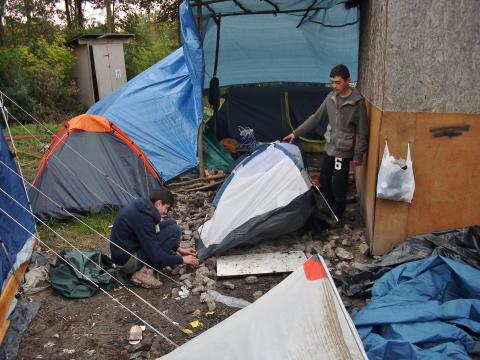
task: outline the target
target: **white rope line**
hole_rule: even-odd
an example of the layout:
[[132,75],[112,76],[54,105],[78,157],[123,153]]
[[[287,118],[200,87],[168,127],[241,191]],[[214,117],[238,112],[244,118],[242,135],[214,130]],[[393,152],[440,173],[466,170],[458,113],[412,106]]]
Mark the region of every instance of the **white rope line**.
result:
[[[123,187],[113,179],[113,178],[106,174],[98,168],[91,162],[81,154],[73,148],[66,142],[63,142],[63,145],[68,148],[76,155],[77,155],[89,165],[92,167],[109,181],[116,186],[125,193],[129,195],[133,199],[135,199],[135,196],[131,194],[128,190]],[[37,139],[33,133],[12,114],[7,110],[7,114],[11,117],[22,127],[31,135],[32,135],[37,142],[41,144],[40,140]],[[57,155],[54,151],[51,156],[57,158],[58,162],[62,164],[66,169],[66,166]],[[47,129],[50,134],[55,135],[50,129],[43,124],[39,123],[41,125],[46,129]],[[68,132],[64,132],[64,136],[68,136]],[[58,139],[59,142],[62,139]],[[98,195],[94,194],[99,198]]]
[[[84,253],[69,241],[61,235],[32,213],[31,214],[52,232],[81,254],[85,259],[95,265],[99,269],[104,272],[124,288],[135,296],[152,309],[157,313],[183,332],[183,330],[178,323],[163,313],[155,307],[149,302],[135,292],[127,287],[118,279],[114,276],[108,272],[95,262],[84,254]],[[24,206],[11,196],[7,193],[0,186],[0,191],[2,192],[26,211],[29,211]]]
[[[112,241],[83,221],[78,217],[64,208],[49,197],[39,189],[26,180],[24,181],[58,207],[65,211],[69,215],[71,216],[79,222],[98,235],[103,239],[126,253],[140,262],[147,267],[152,269],[159,274],[170,280],[177,285],[182,286],[183,284],[161,271],[153,267],[130,252]],[[8,169],[17,176],[20,177],[17,173],[1,160],[0,159],[0,163]],[[33,216],[37,217],[32,212],[31,212]]]
[[5,124],[11,141],[15,156],[16,160],[16,163],[21,176],[22,182],[26,196],[30,209],[31,211],[31,206],[29,196],[26,187],[22,169],[18,155],[17,149],[12,135],[8,121],[8,111],[5,107],[4,104],[3,93],[0,93],[0,107]]
[[38,238],[35,234],[32,233],[22,225],[22,224],[0,207],[0,210],[18,225],[22,227],[26,232],[30,234],[34,237],[41,243],[50,250],[58,257],[64,261],[67,264],[75,271],[101,291],[129,312],[139,320],[171,344],[176,347],[178,347],[178,345],[161,332],[151,325],[145,320],[143,319],[133,311],[123,304],[117,299],[112,296],[105,290],[84,274],[78,270],[75,266],[68,261],[49,246]]

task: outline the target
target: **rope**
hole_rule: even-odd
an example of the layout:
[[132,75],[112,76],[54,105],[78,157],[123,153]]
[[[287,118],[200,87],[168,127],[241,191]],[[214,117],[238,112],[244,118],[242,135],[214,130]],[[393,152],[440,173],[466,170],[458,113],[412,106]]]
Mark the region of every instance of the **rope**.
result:
[[[121,281],[111,274],[105,270],[99,265],[89,258],[79,249],[61,235],[54,230],[47,224],[40,219],[32,213],[28,212],[39,221],[51,231],[61,239],[77,251],[87,260],[92,263],[98,268],[103,271],[125,289],[131,293],[156,312],[157,313],[183,332],[183,329],[179,325],[179,324],[156,308],[149,302],[132,290],[126,287]],[[29,212],[24,206],[11,196],[0,187],[0,191],[6,195],[17,204],[22,207],[25,211]]]
[[[63,210],[69,215],[95,233],[110,244],[111,244],[133,257],[147,267],[152,269],[159,274],[170,280],[177,285],[182,286],[182,284],[168,275],[153,267],[130,252],[112,241],[83,221],[75,215],[70,212],[57,203],[49,197],[39,189],[25,179],[25,182],[35,189],[41,194],[58,207]],[[10,170],[14,174],[19,177],[17,173],[1,160],[0,159],[0,163]]]
[[77,269],[76,269],[74,265],[69,262],[63,257],[45,243],[39,239],[36,235],[32,233],[14,218],[4,210],[1,207],[0,210],[18,225],[24,229],[25,231],[33,236],[41,243],[67,264],[79,274],[88,281],[93,284],[96,288],[100,290],[110,298],[117,303],[143,323],[164,339],[168,341],[172,346],[178,347],[178,345],[169,338],[147,322],[147,321],[142,318],[133,311],[123,304],[117,299],[112,296],[105,290]]

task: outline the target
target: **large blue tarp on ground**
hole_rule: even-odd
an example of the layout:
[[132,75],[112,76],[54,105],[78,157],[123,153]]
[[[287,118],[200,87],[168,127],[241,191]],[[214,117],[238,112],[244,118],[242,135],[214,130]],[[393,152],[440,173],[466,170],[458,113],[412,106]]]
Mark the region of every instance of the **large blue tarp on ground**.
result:
[[[33,217],[30,212],[24,209],[29,209],[28,203],[24,188],[15,163],[2,133],[0,131],[0,238],[3,242],[13,263],[17,263],[17,255],[25,246],[28,240],[31,239],[35,231],[35,223]],[[0,248],[0,292],[3,288],[4,281],[8,278],[11,267],[3,251]],[[23,254],[21,261],[25,261],[31,253],[31,248],[29,254]]]
[[168,180],[197,165],[197,138],[199,125],[203,118],[202,94],[204,59],[201,45],[192,13],[187,3],[182,3],[180,10],[182,47],[132,79],[109,95],[103,98],[89,109],[88,113],[104,116],[119,127],[123,131],[142,149],[157,172],[164,180]]
[[356,314],[354,322],[361,337],[369,359],[470,359],[469,352],[480,350],[478,341],[480,334],[480,271],[469,266],[441,256],[437,256],[400,265],[382,277],[374,286],[372,292],[372,302]]

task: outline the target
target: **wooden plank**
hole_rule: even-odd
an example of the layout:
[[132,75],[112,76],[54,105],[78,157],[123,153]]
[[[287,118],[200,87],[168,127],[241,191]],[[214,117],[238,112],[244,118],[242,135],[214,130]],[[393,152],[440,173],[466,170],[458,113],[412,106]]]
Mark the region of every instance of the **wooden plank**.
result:
[[[0,297],[0,345],[3,341],[3,339],[8,329],[8,325],[7,314],[11,304],[19,288],[15,278],[12,274],[8,279],[5,286],[3,291]],[[28,265],[28,261],[19,267],[16,271],[18,277],[22,282]]]
[[[413,159],[416,188],[408,222],[407,236],[480,224],[480,124],[480,115],[429,113],[419,113],[417,117],[416,136],[416,149]],[[433,137],[430,129],[457,125],[469,125],[470,129],[455,137]]]
[[378,170],[378,157],[380,133],[380,128],[382,113],[379,109],[367,101],[367,111],[369,115],[370,123],[369,149],[367,155],[366,162],[363,166],[356,169],[356,178],[357,188],[360,198],[360,207],[366,226],[367,237],[371,245],[373,237],[374,214],[376,195],[376,181]]
[[[410,204],[402,202],[389,201],[389,200],[376,199],[375,206],[373,236],[371,244],[371,251],[373,255],[382,255],[386,253],[395,245],[405,240],[407,236],[408,220],[408,215]],[[381,123],[380,135],[378,153],[377,153],[379,167],[382,159],[385,143],[385,139],[387,139],[390,153],[397,158],[401,157],[405,159],[407,151],[407,144],[410,143],[415,168],[415,153],[416,113],[407,113],[383,112]]]
[[241,255],[224,256],[217,258],[217,277],[229,277],[264,274],[292,272],[302,265],[306,260],[305,254],[301,251],[292,251],[288,252],[265,253]]

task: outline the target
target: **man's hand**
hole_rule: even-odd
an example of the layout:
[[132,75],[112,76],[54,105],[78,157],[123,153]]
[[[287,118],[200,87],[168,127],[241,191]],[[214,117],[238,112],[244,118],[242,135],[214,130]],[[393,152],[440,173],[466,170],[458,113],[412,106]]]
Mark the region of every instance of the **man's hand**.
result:
[[292,133],[291,133],[282,139],[284,141],[289,141],[287,142],[292,143],[295,139],[296,137],[293,131]]
[[363,160],[361,159],[359,160],[353,160],[353,165],[357,167],[357,166],[361,166],[363,164]]
[[177,250],[180,255],[189,255],[196,256],[197,254],[196,250],[195,249],[190,247],[191,248],[183,248],[179,247]]
[[187,256],[183,256],[183,263],[186,264],[190,265],[193,267],[198,267],[199,263],[198,259],[195,256],[191,255],[185,255]]

